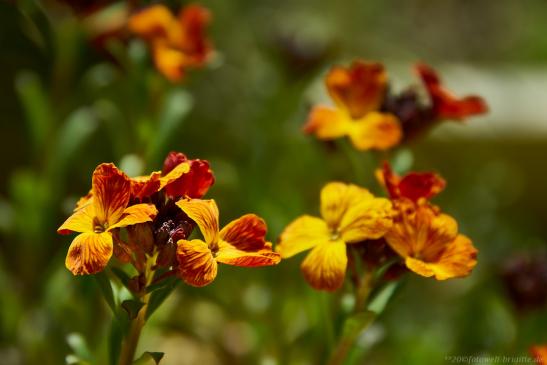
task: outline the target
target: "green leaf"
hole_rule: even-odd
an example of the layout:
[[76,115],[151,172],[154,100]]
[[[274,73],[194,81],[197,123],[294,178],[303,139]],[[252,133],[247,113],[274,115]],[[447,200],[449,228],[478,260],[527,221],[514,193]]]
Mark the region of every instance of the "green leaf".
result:
[[342,335],[343,339],[352,339],[352,341],[363,331],[372,323],[376,316],[376,313],[368,310],[361,312],[357,313],[347,318],[344,324]]
[[140,311],[144,305],[145,304],[140,301],[136,300],[124,300],[121,305],[122,307],[127,313],[130,319],[135,319]]
[[86,341],[82,335],[78,333],[72,333],[67,336],[66,340],[68,344],[73,351],[77,358],[82,360],[91,361],[92,357],[91,352],[88,347]]
[[119,358],[123,339],[123,335],[124,331],[122,330],[120,321],[113,319],[111,326],[108,340],[109,346],[108,350],[109,364],[112,365],[117,365]]
[[112,267],[111,271],[115,274],[115,276],[119,278],[122,283],[125,287],[128,287],[129,281],[130,283],[131,278],[123,269],[116,267]]
[[148,352],[142,353],[144,354],[132,363],[135,365],[158,365],[165,354],[161,352],[150,352],[146,351]]
[[28,124],[30,136],[32,141],[32,146],[36,152],[41,151],[45,146],[49,132],[52,130],[53,118],[51,109],[47,95],[42,86],[39,77],[33,72],[26,71],[19,73],[16,77],[15,86],[25,114],[25,119]]
[[176,278],[171,278],[171,280],[165,280],[170,283],[165,286],[154,291],[152,293],[149,300],[146,315],[146,319],[150,318],[150,317],[158,308],[165,300],[174,289],[180,281]]
[[101,272],[97,274],[96,273],[95,277],[99,287],[100,288],[104,298],[114,314],[116,316],[116,304],[113,291],[112,286],[108,277],[104,272]]
[[368,310],[373,312],[377,315],[383,312],[387,304],[399,286],[399,282],[393,281],[395,282],[390,282],[380,289],[378,293],[373,298],[368,306]]
[[193,104],[193,100],[190,94],[182,89],[174,89],[166,96],[155,138],[146,137],[150,142],[148,153],[148,162],[160,161],[162,155],[166,152],[165,150],[169,140],[174,134],[176,130],[181,124],[187,114],[191,111]]
[[76,152],[98,127],[98,122],[94,111],[90,108],[80,108],[68,116],[64,124],[60,129],[55,151],[52,160],[51,173],[58,176],[65,168],[71,158],[76,155]]

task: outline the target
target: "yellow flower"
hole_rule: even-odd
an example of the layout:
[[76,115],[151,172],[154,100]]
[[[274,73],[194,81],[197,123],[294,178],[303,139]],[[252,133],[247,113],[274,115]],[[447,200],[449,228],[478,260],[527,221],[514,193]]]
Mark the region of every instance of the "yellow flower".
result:
[[392,224],[392,205],[388,199],[374,197],[368,190],[354,185],[337,182],[330,182],[321,191],[321,218],[305,215],[298,218],[288,225],[281,235],[279,243],[276,248],[283,258],[287,258],[306,250],[313,248],[303,262],[301,268],[306,279],[314,289],[334,291],[343,284],[347,263],[346,244],[356,243],[368,239],[376,239],[382,237],[390,228]]
[[383,150],[388,149],[398,144],[403,136],[399,120],[392,114],[380,112],[386,91],[387,77],[383,65],[376,63],[369,63],[361,61],[356,61],[348,68],[337,66],[332,68],[326,77],[325,83],[331,97],[335,103],[335,107],[315,106],[311,111],[304,129],[306,133],[315,134],[318,139],[327,140],[348,136],[356,149],[362,150],[375,149]]
[[66,267],[75,275],[98,273],[106,266],[113,252],[113,239],[112,232],[116,229],[140,223],[152,221],[158,212],[155,206],[150,204],[139,204],[128,206],[130,201],[130,179],[112,163],[100,164],[95,170],[92,179],[92,191],[78,202],[76,210],[58,229],[59,234],[68,234],[74,232],[80,233],[73,241],[69,248],[65,263]]
[[408,268],[418,274],[425,277],[434,277],[438,280],[444,280],[452,278],[467,276],[476,264],[477,251],[469,238],[458,233],[457,222],[450,216],[440,212],[424,200],[416,203],[403,199],[394,203],[396,210],[399,214],[395,217],[392,229],[386,234],[385,238],[388,243],[399,255],[405,259],[405,263]]
[[261,218],[253,214],[247,214],[231,222],[219,231],[219,215],[218,208],[214,200],[184,199],[177,202],[177,206],[197,224],[205,240],[198,239],[190,240],[178,240],[177,245],[177,258],[179,262],[180,275],[186,283],[198,287],[207,285],[216,278],[218,263],[222,263],[236,266],[249,267],[255,267],[273,265],[277,264],[280,260],[279,254],[273,252],[271,243],[265,241],[266,225]]

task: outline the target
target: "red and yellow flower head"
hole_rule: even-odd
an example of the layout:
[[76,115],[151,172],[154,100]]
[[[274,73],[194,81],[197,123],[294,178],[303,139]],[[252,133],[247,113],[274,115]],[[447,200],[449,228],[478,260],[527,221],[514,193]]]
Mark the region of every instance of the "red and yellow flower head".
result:
[[382,64],[356,61],[348,68],[337,66],[332,68],[326,76],[325,83],[329,93],[335,105],[334,107],[320,106],[315,106],[311,111],[304,129],[306,133],[315,134],[318,139],[329,140],[347,136],[358,150],[376,149],[383,150],[388,149],[398,144],[402,136],[400,123],[394,115],[380,111],[386,93],[387,81],[387,76]]
[[280,256],[272,250],[272,244],[265,241],[266,225],[261,218],[253,214],[247,214],[231,222],[220,230],[219,225],[219,212],[215,200],[184,199],[177,202],[177,206],[195,222],[203,235],[203,239],[181,240],[177,241],[177,258],[179,262],[179,273],[183,280],[188,284],[199,287],[207,285],[213,281],[217,274],[218,263],[247,267],[254,267],[274,265],[280,261]]
[[387,188],[393,203],[396,214],[391,228],[386,234],[384,238],[394,251],[404,258],[407,268],[421,276],[434,277],[438,280],[467,276],[477,263],[476,259],[477,251],[469,238],[458,233],[458,226],[456,221],[448,215],[441,213],[439,208],[429,203],[429,199],[444,189],[445,183],[441,177],[432,173],[410,173],[402,178],[396,177],[387,163],[384,166],[381,180]]
[[205,8],[198,5],[189,5],[179,11],[178,16],[174,16],[168,8],[161,4],[157,4],[144,9],[131,17],[128,23],[130,31],[146,40],[150,46],[156,67],[165,77],[174,82],[180,81],[183,77],[186,69],[204,66],[212,52],[212,46],[205,33],[205,29],[211,18],[210,12]]
[[68,234],[75,231],[80,233],[73,241],[69,249],[65,265],[75,275],[98,273],[106,266],[113,252],[113,235],[117,229],[131,225],[152,221],[157,213],[156,206],[149,204],[138,204],[129,206],[130,198],[130,179],[113,164],[100,164],[93,173],[91,195],[79,202],[76,211],[59,227],[58,232],[62,234]]
[[341,287],[344,281],[348,261],[345,245],[382,237],[392,227],[392,205],[388,199],[374,197],[368,190],[354,185],[337,182],[330,182],[321,190],[321,218],[305,215],[298,218],[288,225],[280,236],[279,243],[276,247],[282,258],[287,258],[306,250],[312,249],[303,262],[301,268],[308,283],[315,289],[333,291]]

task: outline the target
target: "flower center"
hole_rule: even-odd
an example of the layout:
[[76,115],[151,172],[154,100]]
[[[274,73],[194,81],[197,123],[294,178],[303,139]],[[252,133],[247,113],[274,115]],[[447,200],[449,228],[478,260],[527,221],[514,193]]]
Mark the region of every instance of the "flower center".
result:
[[93,232],[96,233],[101,233],[105,232],[108,227],[108,225],[107,223],[101,224],[101,222],[99,222],[97,218],[94,218],[93,223]]
[[338,230],[335,230],[331,231],[331,233],[330,240],[333,241],[339,240],[341,238],[341,234]]

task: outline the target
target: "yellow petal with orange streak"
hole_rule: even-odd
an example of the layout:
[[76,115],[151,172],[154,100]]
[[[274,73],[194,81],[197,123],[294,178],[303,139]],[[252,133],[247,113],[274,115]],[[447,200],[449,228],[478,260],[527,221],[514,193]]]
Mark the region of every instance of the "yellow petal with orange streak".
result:
[[318,139],[326,140],[335,139],[346,135],[351,127],[351,121],[348,117],[347,113],[341,110],[322,106],[315,106],[310,112],[306,123],[303,128],[303,131],[308,134],[314,134]]
[[94,232],[94,221],[95,209],[94,205],[88,203],[79,209],[74,211],[72,215],[58,228],[57,232],[61,234],[68,234],[72,232]]
[[173,182],[178,179],[183,175],[189,172],[191,167],[189,162],[184,162],[179,164],[168,173],[160,178],[160,185],[159,190],[163,189],[165,186]]
[[129,207],[125,209],[121,218],[117,223],[109,227],[108,226],[108,230],[119,228],[146,222],[149,222],[153,220],[157,214],[157,210],[155,206],[151,204],[137,204]]
[[82,233],[75,237],[69,248],[65,263],[66,267],[75,275],[93,274],[102,271],[108,263],[113,251],[113,242],[111,234],[107,231],[102,233]]
[[234,220],[225,226],[220,232],[220,237],[222,240],[240,250],[253,251],[259,250],[263,248],[266,242],[265,237],[267,230],[267,226],[263,219],[254,214],[247,214],[235,220]]
[[348,134],[352,143],[356,149],[361,150],[375,149],[384,150],[394,147],[402,140],[402,128],[396,116],[390,114],[375,112],[370,112],[361,119],[352,122],[351,127]]
[[129,202],[131,189],[130,179],[112,163],[103,163],[96,168],[93,174],[92,181],[92,186],[93,204],[95,207],[95,216],[99,224],[104,225],[107,223],[110,226],[118,222]]
[[271,243],[265,243],[262,248],[253,251],[241,250],[229,243],[221,240],[219,243],[219,250],[216,257],[217,262],[236,266],[247,267],[255,267],[277,265],[280,261],[280,255],[277,253],[272,251]]
[[307,256],[300,266],[305,278],[313,288],[319,290],[334,291],[341,287],[344,281],[347,264],[346,244],[340,239],[335,241],[325,241],[316,246]]
[[438,280],[443,280],[468,276],[477,263],[476,257],[478,252],[470,240],[470,239],[463,235],[458,235],[455,240],[448,245],[437,261],[433,262],[425,262],[408,256],[405,261],[408,268],[421,276],[430,277],[434,276]]
[[177,259],[179,263],[179,274],[186,283],[193,286],[200,287],[207,285],[213,281],[217,274],[217,263],[212,254],[207,244],[201,240],[196,239],[191,241],[183,240],[179,240],[177,243]]
[[367,190],[356,185],[339,182],[330,182],[323,187],[321,191],[321,214],[327,223],[329,228],[334,231],[338,230],[344,216],[349,208],[365,200],[373,198],[373,195]]
[[349,206],[342,218],[339,227],[342,240],[347,243],[353,243],[362,241],[366,239],[377,239],[383,236],[392,227],[394,211],[392,209],[392,204],[388,199],[382,198],[376,198],[368,195],[359,202]]
[[298,218],[292,222],[285,228],[280,237],[279,242],[276,246],[276,251],[284,258],[288,258],[313,247],[323,242],[328,241],[330,237],[330,233],[328,228],[326,222],[319,218],[305,215]]
[[187,199],[182,199],[175,204],[183,210],[198,226],[207,243],[210,244],[215,244],[218,242],[219,232],[219,212],[215,200]]

